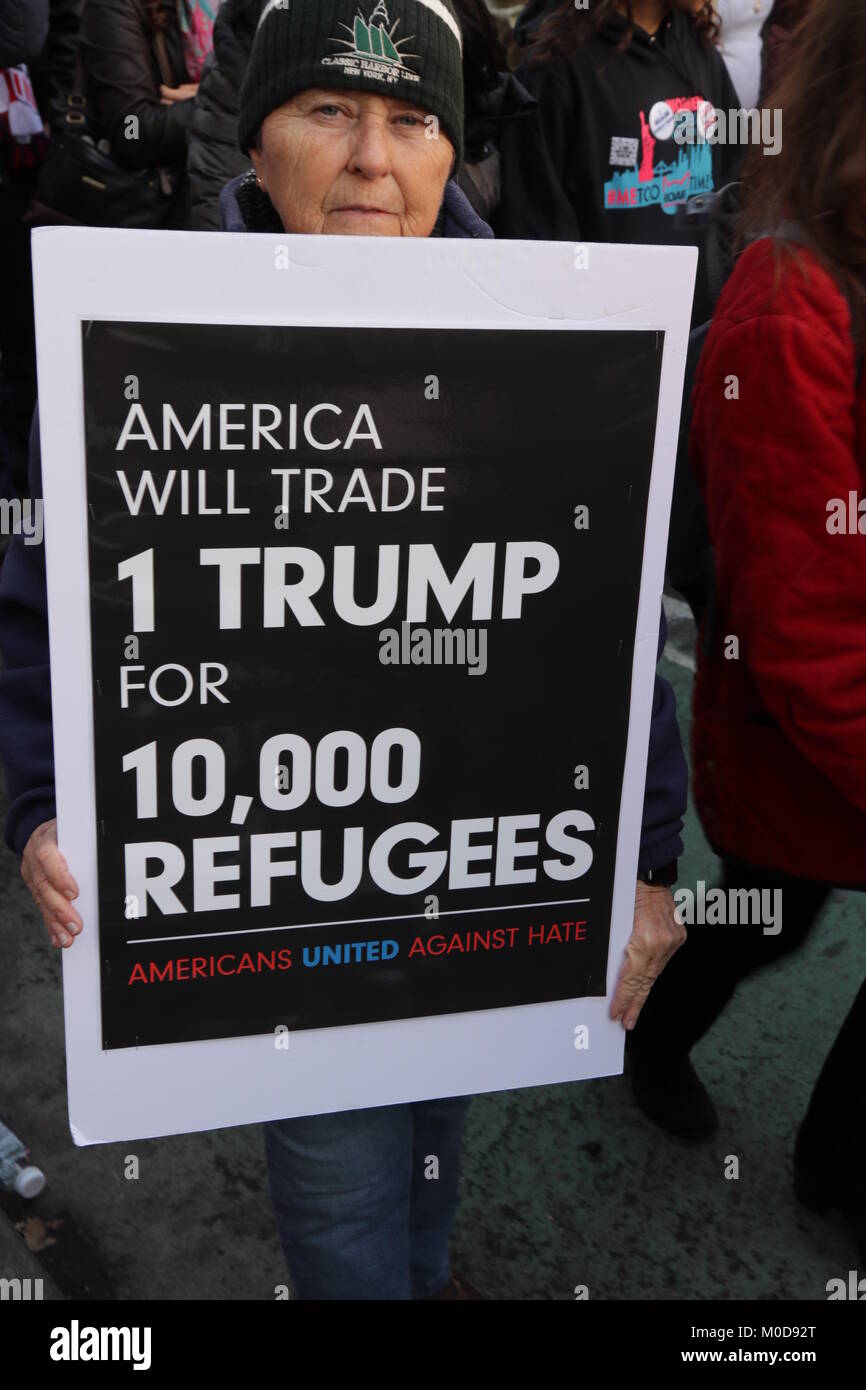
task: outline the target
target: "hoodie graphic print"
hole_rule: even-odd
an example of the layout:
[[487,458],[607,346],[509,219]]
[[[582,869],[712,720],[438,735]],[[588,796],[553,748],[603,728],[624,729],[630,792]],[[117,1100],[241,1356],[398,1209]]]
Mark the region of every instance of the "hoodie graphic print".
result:
[[640,137],[612,136],[609,157],[610,166],[627,166],[621,173],[616,168],[603,184],[603,203],[606,210],[655,207],[667,214],[673,214],[678,205],[697,195],[712,192],[714,188],[712,146],[705,143],[677,144],[673,138],[675,119],[678,111],[694,112],[698,134],[702,136],[714,108],[702,95],[696,93],[686,96],[672,96],[654,101],[648,112],[639,109]]

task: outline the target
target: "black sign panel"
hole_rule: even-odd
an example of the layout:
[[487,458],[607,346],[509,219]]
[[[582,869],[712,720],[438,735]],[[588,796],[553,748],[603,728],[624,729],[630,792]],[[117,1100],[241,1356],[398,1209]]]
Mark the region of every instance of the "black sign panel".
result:
[[663,341],[657,332],[294,328],[91,322],[83,326],[103,1041],[110,1048],[333,1026],[603,995],[644,537]]

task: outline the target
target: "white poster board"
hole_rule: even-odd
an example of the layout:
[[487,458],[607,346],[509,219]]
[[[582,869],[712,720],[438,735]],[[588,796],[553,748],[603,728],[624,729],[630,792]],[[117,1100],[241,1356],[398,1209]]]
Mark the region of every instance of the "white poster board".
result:
[[[82,890],[77,904],[86,929],[63,956],[70,1127],[77,1145],[203,1130],[285,1117],[597,1077],[621,1072],[624,1032],[607,1014],[631,929],[667,532],[696,258],[691,248],[438,240],[426,241],[50,228],[34,232],[33,247],[59,843]],[[239,325],[334,329],[420,329],[509,334],[520,330],[657,334],[661,365],[633,658],[606,973],[607,994],[360,1023],[291,1029],[287,1045],[277,1046],[273,1032],[105,1048],[100,977],[98,845],[82,326],[88,324]],[[579,451],[582,425],[568,396],[561,400],[560,428]],[[574,1045],[579,1026],[588,1028],[589,1047]],[[513,397],[521,382],[503,381],[503,395]],[[589,605],[605,590],[602,572]],[[592,652],[581,657],[592,671]]]

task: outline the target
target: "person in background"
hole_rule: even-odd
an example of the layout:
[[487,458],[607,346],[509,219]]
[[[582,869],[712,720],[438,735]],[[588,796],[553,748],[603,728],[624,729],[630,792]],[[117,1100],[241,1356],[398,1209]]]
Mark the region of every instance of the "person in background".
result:
[[43,126],[28,70],[43,50],[48,36],[49,0],[0,0],[0,264],[3,281],[3,305],[0,314],[0,500],[25,495],[27,483],[27,439],[36,395],[35,352],[28,229],[23,220],[33,193],[44,136]]
[[[194,19],[198,9],[190,0],[84,0],[81,25],[82,55],[87,92],[116,163],[131,169],[161,168],[173,189],[174,214],[162,225],[188,226],[186,167],[187,138],[198,83],[192,81],[186,61],[199,55],[203,32]],[[128,117],[137,117],[137,133],[131,139]]]
[[497,235],[511,238],[691,245],[701,248],[692,322],[699,325],[710,317],[714,296],[704,251],[710,227],[706,212],[692,217],[691,200],[721,188],[734,177],[741,153],[735,144],[679,143],[673,134],[680,111],[691,113],[696,135],[712,106],[726,111],[740,107],[737,95],[714,41],[719,21],[705,0],[599,0],[586,10],[576,10],[571,0],[563,0],[533,28],[518,75],[538,102],[537,114],[505,127],[502,144],[502,199],[494,223]]
[[[866,889],[866,540],[866,431],[866,159],[866,5],[816,0],[793,35],[777,100],[785,112],[785,140],[778,156],[766,160],[755,147],[745,172],[739,260],[719,300],[698,367],[693,397],[691,456],[706,506],[717,577],[711,642],[699,642],[694,701],[693,750],[695,801],[709,840],[723,862],[725,890],[760,891],[773,925],[698,925],[653,992],[626,1047],[636,1098],[647,1115],[675,1135],[707,1138],[718,1126],[714,1106],[689,1060],[689,1051],[721,1015],[741,979],[795,951],[813,928],[833,887]],[[850,1220],[866,1262],[866,983],[860,988],[818,1079],[795,1146],[795,1184],[799,1196],[816,1209],[835,1206]],[[790,1085],[810,1047],[802,1032],[790,1038],[780,1087]]]
[[[26,496],[28,441],[36,395],[36,366],[30,245],[30,211],[51,126],[51,102],[64,99],[74,84],[80,0],[0,0],[0,263],[4,268],[4,300],[0,323],[0,497]],[[25,75],[28,81],[13,81],[12,68]],[[31,88],[36,109],[25,110]]]
[[238,147],[237,137],[240,89],[245,75],[257,25],[266,0],[223,0],[213,27],[213,47],[204,64],[195,103],[189,137],[187,168],[190,190],[192,230],[220,230],[219,195],[225,184],[250,168],[249,154]]
[[515,20],[513,33],[516,45],[520,47],[528,45],[532,40],[538,28],[547,15],[559,7],[561,0],[529,0]]
[[760,92],[763,47],[762,32],[773,0],[716,0],[716,7],[721,23],[718,45],[734,87],[740,99],[738,105],[750,110],[758,105]]
[[[379,22],[412,35],[415,82],[367,72],[361,91],[351,69],[322,65],[342,24],[353,33],[355,0],[293,0],[288,10],[270,4],[257,33],[240,99],[239,144],[256,168],[229,183],[221,196],[224,231],[244,235],[269,233],[488,238],[492,236],[452,177],[461,164],[463,137],[462,37],[451,0],[390,0],[371,10]],[[265,1126],[269,1180],[281,1244],[301,1298],[404,1300],[412,1298],[475,1299],[480,1295],[451,1274],[447,1242],[456,1210],[461,1142],[468,1096],[277,1120]],[[79,891],[57,842],[51,712],[52,697],[44,550],[14,537],[0,577],[0,637],[5,665],[0,675],[0,748],[6,768],[10,807],[6,841],[22,858],[22,872],[55,947],[70,948],[82,930],[91,931],[72,904]],[[657,677],[653,698],[633,926],[609,1014],[631,1029],[658,974],[686,938],[671,897],[686,799],[687,777],[671,686]],[[38,425],[33,432],[31,488],[42,496]],[[424,1155],[439,1156],[440,1180],[425,1181]],[[439,139],[425,138],[430,114],[438,119]]]
[[80,13],[83,0],[49,0],[49,27],[47,39],[39,58],[34,61],[31,69],[38,100],[47,124],[51,124],[51,103],[64,100],[74,86],[76,74],[76,60],[80,31]]
[[456,179],[481,217],[490,222],[499,203],[501,186],[501,159],[499,147],[504,124],[523,117],[534,108],[535,102],[520,82],[508,71],[508,61],[497,24],[483,0],[454,0],[464,36],[463,67],[466,104],[464,161]]

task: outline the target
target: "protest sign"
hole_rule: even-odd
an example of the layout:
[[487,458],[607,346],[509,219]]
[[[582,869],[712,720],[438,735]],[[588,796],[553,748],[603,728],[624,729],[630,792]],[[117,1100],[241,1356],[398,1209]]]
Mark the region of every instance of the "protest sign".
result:
[[79,881],[85,931],[64,959],[71,1128],[84,1143],[606,1074],[622,1069],[622,1028],[605,1017],[631,923],[670,491],[695,259],[690,250],[542,245],[51,230],[35,236],[39,377],[60,844]]

